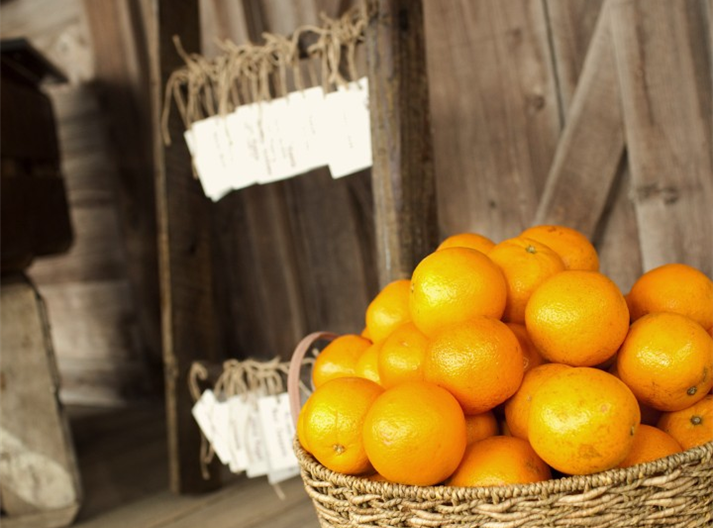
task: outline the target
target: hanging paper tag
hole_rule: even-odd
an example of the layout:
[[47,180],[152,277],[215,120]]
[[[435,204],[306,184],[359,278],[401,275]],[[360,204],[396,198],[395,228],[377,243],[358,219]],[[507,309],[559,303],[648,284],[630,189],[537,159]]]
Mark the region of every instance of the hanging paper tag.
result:
[[329,156],[329,167],[333,178],[338,178],[372,167],[371,134],[368,95],[368,78],[363,78],[357,82],[350,82],[347,88],[339,87],[338,91],[327,94],[326,99],[326,124],[323,136],[323,144]]
[[245,447],[245,426],[249,410],[243,396],[233,396],[227,400],[228,409],[229,415],[230,429],[227,442],[230,453],[229,469],[234,473],[239,473],[246,470],[248,466],[248,456]]
[[282,180],[295,175],[294,169],[295,165],[290,146],[289,129],[285,124],[289,118],[287,104],[287,100],[283,98],[278,98],[268,102],[259,103],[259,121],[262,133],[262,138],[267,159],[268,174],[258,182],[262,184]]
[[289,133],[292,143],[292,151],[295,163],[294,174],[302,174],[319,167],[328,165],[326,151],[320,143],[321,137],[320,132],[324,125],[325,96],[322,87],[314,87],[302,91],[292,92],[287,95],[287,99],[289,111],[289,121],[284,124],[290,128]]
[[245,444],[245,448],[248,464],[246,470],[247,476],[251,478],[266,475],[269,469],[268,457],[261,425],[257,401],[254,397],[249,397],[246,402],[248,409],[243,426]]
[[203,433],[214,449],[219,458],[223,464],[227,464],[230,459],[230,454],[224,430],[227,429],[228,423],[227,406],[222,402],[217,401],[214,394],[211,390],[205,390],[201,397],[192,408],[192,413]]
[[232,162],[232,153],[226,145],[228,141],[227,136],[227,129],[223,118],[215,116],[193,123],[192,127],[193,135],[192,141],[193,145],[193,162],[206,195],[215,202],[232,190],[230,170]]
[[259,414],[269,461],[270,473],[292,469],[298,467],[298,462],[292,449],[292,442],[296,431],[292,423],[288,393],[282,393],[278,395],[262,397],[258,401]]
[[237,165],[233,181],[233,188],[240,189],[252,185],[267,177],[269,171],[264,146],[262,142],[259,118],[259,106],[255,104],[247,104],[239,107],[226,118],[228,131],[232,140],[233,154]]

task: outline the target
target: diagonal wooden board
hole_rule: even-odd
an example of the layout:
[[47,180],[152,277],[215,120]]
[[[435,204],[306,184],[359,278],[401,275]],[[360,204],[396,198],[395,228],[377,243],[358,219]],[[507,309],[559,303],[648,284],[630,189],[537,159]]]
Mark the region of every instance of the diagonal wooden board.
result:
[[[706,23],[709,12],[705,0],[648,0],[644,2],[614,0],[611,19],[617,69],[620,84],[632,181],[632,194],[637,214],[644,268],[650,269],[669,262],[683,262],[698,268],[709,276],[713,273],[713,147],[711,139],[711,38]],[[696,225],[691,225],[691,219],[697,219]]]
[[592,238],[608,201],[611,188],[616,176],[624,146],[624,134],[616,67],[610,29],[607,0],[602,7],[567,116],[565,125],[534,220],[534,224],[562,224],[575,228]]

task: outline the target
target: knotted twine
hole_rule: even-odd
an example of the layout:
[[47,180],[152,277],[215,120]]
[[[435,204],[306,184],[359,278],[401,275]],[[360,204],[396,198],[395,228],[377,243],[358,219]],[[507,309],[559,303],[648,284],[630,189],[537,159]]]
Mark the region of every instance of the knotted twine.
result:
[[[198,120],[217,115],[225,116],[242,104],[270,101],[274,95],[284,97],[288,92],[288,72],[297,91],[306,88],[301,67],[300,39],[309,34],[317,35],[316,41],[306,49],[307,65],[311,67],[312,59],[319,60],[321,85],[325,93],[358,79],[355,55],[357,43],[363,41],[366,20],[360,7],[356,5],[336,20],[322,14],[320,26],[308,25],[300,27],[289,37],[263,32],[264,44],[258,45],[249,42],[239,45],[227,40],[218,43],[220,52],[215,58],[209,59],[197,53],[187,53],[183,48],[178,37],[174,35],[174,44],[185,65],[175,70],[168,79],[165,89],[161,121],[161,129],[165,146],[172,144],[168,124],[173,100],[187,130]],[[345,61],[346,77],[342,72]]]
[[[268,361],[228,359],[222,365],[223,369],[212,389],[218,399],[225,400],[235,396],[240,396],[246,398],[250,395],[261,395],[274,396],[286,391],[286,378],[289,371],[290,362],[282,362],[276,357]],[[208,370],[204,364],[199,362],[193,362],[188,372],[188,385],[193,401],[196,402],[201,398],[202,392],[200,385],[208,381],[209,375]],[[201,472],[204,479],[208,479],[210,475],[208,467],[215,455],[214,449],[201,430],[201,443],[199,457]],[[308,394],[309,390],[304,383],[300,382],[300,388],[303,393]],[[307,358],[304,363],[308,365],[313,362],[314,358]],[[280,495],[281,491],[276,487],[276,492]]]

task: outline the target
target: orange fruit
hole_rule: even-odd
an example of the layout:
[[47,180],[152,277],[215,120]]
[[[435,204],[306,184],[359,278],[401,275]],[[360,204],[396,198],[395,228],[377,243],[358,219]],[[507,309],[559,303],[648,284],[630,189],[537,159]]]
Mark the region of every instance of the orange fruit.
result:
[[641,424],[635,434],[632,448],[630,454],[618,466],[624,468],[652,461],[682,451],[681,446],[671,435],[655,427],[649,425]]
[[376,342],[384,339],[397,327],[410,319],[409,306],[410,280],[405,279],[394,281],[384,287],[368,306],[366,312],[366,330],[372,341]]
[[347,334],[338,337],[325,347],[315,360],[312,371],[312,380],[316,389],[327,381],[340,377],[350,377],[355,376],[357,363],[363,352],[373,344],[363,337],[351,334]]
[[713,281],[700,271],[690,266],[683,264],[674,263],[664,265],[646,272],[634,283],[628,296],[631,310],[632,322],[649,313],[662,312],[670,312],[684,315],[694,320],[710,332],[713,327]]
[[553,225],[540,225],[529,228],[522,232],[520,236],[533,239],[552,248],[562,259],[567,270],[576,270],[599,271],[599,260],[596,250],[586,236],[574,229],[563,226]]
[[431,254],[421,261],[415,269],[411,280],[410,311],[413,322],[426,336],[431,337],[445,327],[466,321],[477,315],[485,315],[498,319],[502,316],[507,296],[507,288],[504,276],[500,270],[484,253],[468,248],[447,248]]
[[360,334],[360,336],[371,341],[371,336],[369,331],[368,328],[364,327]]
[[523,360],[522,353],[518,340],[509,328],[499,320],[483,316],[476,316],[469,321],[446,328],[430,341],[426,353],[424,368],[425,379],[446,389],[457,398],[466,414],[477,414],[490,410],[510,397],[519,387],[523,377]]
[[558,254],[547,246],[534,240],[523,237],[516,237],[501,242],[489,251],[488,257],[500,267],[506,279],[508,292],[506,305],[502,320],[520,323],[525,322],[525,307],[532,293],[544,280],[565,269],[564,263]]
[[455,472],[446,483],[451,486],[500,486],[514,484],[523,484],[547,480],[551,478],[551,471],[547,465],[535,452],[528,442],[522,439],[508,436],[493,436],[477,442],[467,447],[463,459]]
[[621,380],[602,370],[586,367],[575,367],[558,372],[544,381],[533,395],[528,422],[528,438],[533,448],[542,459],[552,467],[566,474],[590,474],[615,467],[623,461],[631,450],[635,434],[640,422],[639,406],[632,392]]
[[530,337],[524,324],[508,322],[506,324],[508,327],[515,335],[518,340],[523,353],[524,372],[526,373],[530,370],[546,362],[535,346]]
[[702,399],[713,386],[713,340],[701,326],[686,316],[672,313],[654,313],[646,315],[634,322],[619,352],[617,360],[617,372],[622,381],[629,386],[641,403],[664,411],[673,411],[683,409]]
[[528,423],[532,398],[544,381],[548,379],[555,374],[567,369],[572,368],[566,365],[557,363],[547,363],[534,368],[525,373],[522,383],[517,391],[505,404],[504,408],[506,421],[510,432],[513,436],[524,439],[528,439]]
[[708,395],[690,407],[682,410],[664,413],[658,422],[657,426],[677,440],[683,449],[688,449],[713,441],[713,395]]
[[363,430],[364,446],[369,459],[376,471],[391,482],[414,485],[433,485],[443,481],[456,469],[464,453],[466,442],[465,419],[461,408],[455,398],[446,389],[421,381],[405,382],[387,390],[373,402],[366,416]]
[[549,278],[536,289],[526,307],[526,328],[533,342],[545,358],[552,362],[564,363],[574,366],[594,366],[602,363],[614,355],[626,336],[629,326],[629,313],[623,296],[616,285],[604,275],[594,271],[564,271]]
[[384,342],[382,341],[373,344],[362,353],[355,367],[355,376],[368,379],[380,385],[381,383],[378,366],[380,350]]
[[498,434],[498,424],[493,412],[491,411],[487,411],[479,414],[465,416],[466,426],[466,443],[469,445],[475,442]]
[[378,367],[381,381],[384,388],[389,388],[406,381],[416,381],[423,380],[423,366],[428,339],[413,323],[409,322],[398,327],[383,343],[379,356]]
[[482,235],[474,233],[461,233],[447,237],[438,247],[436,251],[453,247],[462,247],[474,249],[486,253],[495,246],[494,242],[488,238]]
[[362,435],[365,418],[372,404],[383,393],[383,388],[371,381],[361,378],[345,377],[328,381],[316,389],[308,399],[301,411],[303,415],[300,442],[318,461],[331,470],[347,474],[360,474],[369,471],[371,467],[366,453]]
[[298,418],[296,429],[297,436],[300,443],[305,450],[310,451],[309,445],[307,444],[306,435],[304,430],[305,414],[301,408]]

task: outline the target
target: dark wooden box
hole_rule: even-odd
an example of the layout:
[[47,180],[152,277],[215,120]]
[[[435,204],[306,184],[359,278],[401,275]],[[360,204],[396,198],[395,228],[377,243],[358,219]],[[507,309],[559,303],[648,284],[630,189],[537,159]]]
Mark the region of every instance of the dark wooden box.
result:
[[3,41],[0,46],[1,64],[0,106],[3,110],[0,125],[1,189],[0,196],[2,257],[0,267],[3,273],[25,269],[34,257],[67,251],[72,241],[72,231],[66,194],[60,170],[60,159],[51,100],[40,90],[40,82],[46,79],[63,80],[62,75],[23,39]]

